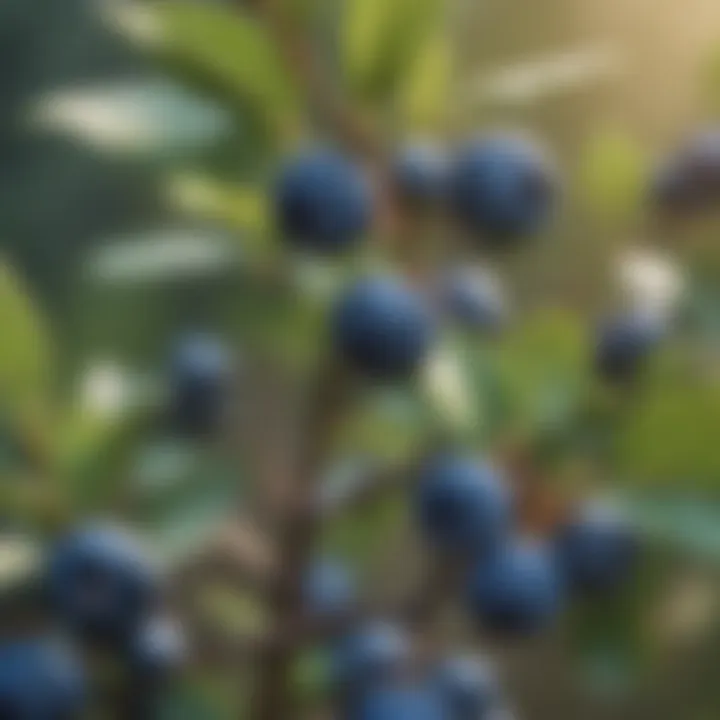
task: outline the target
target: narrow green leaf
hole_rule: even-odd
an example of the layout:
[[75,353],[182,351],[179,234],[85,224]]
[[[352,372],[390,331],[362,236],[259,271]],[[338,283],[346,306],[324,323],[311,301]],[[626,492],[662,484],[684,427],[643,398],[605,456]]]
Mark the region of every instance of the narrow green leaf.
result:
[[261,23],[250,14],[242,12],[230,4],[193,2],[189,0],[164,0],[150,5],[125,5],[113,15],[116,23],[129,37],[158,55],[184,80],[204,92],[218,97],[243,115],[248,111],[281,137],[296,130],[299,106],[297,92],[286,70],[278,49]]
[[3,332],[3,341],[0,353],[0,404],[6,411],[22,414],[33,413],[48,400],[52,364],[50,339],[42,318],[25,285],[9,266],[0,260],[0,326]]

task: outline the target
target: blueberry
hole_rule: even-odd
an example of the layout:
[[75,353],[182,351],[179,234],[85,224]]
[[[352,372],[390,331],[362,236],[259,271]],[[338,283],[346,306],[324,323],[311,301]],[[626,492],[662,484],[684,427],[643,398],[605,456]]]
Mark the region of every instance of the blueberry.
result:
[[335,309],[333,319],[333,342],[340,356],[361,373],[374,379],[391,381],[406,379],[416,371],[425,357],[431,343],[433,332],[432,318],[422,298],[399,280],[381,276],[376,276],[361,280],[344,293]]
[[321,616],[336,616],[351,608],[355,602],[356,592],[355,579],[347,567],[338,561],[325,558],[314,563],[307,574],[304,584],[304,603],[306,608],[311,614]]
[[550,216],[557,193],[557,183],[553,168],[540,150],[526,139],[508,136],[494,136],[476,140],[460,150],[451,172],[450,185],[450,201],[458,222],[470,232],[499,245],[504,245],[510,240],[540,231]]
[[44,639],[34,639],[0,644],[0,717],[4,720],[71,720],[82,716],[86,703],[86,690],[84,673],[74,657],[62,647]]
[[392,181],[398,198],[412,208],[437,206],[446,194],[446,187],[448,176],[448,167],[446,157],[440,149],[429,143],[416,143],[407,146],[396,156],[392,169]]
[[78,530],[61,540],[51,553],[47,576],[49,599],[55,615],[70,628],[88,639],[117,642],[135,630],[154,604],[158,591],[155,575],[147,559],[133,539],[119,529],[99,525]]
[[220,341],[210,335],[193,334],[180,339],[173,353],[170,371],[170,384],[171,390],[170,407],[171,419],[174,429],[184,434],[192,436],[204,436],[213,434],[221,425],[225,415],[232,388],[232,365],[230,355]]
[[496,546],[504,537],[509,527],[512,507],[511,494],[496,471],[471,457],[447,453],[429,460],[420,471],[418,513],[421,528],[432,543],[445,550],[476,556],[484,554]]
[[495,670],[491,665],[472,656],[460,655],[446,659],[440,664],[436,674],[436,684],[438,691],[449,709],[452,720],[485,720],[495,708],[499,707],[500,699],[500,691]]
[[286,241],[301,250],[324,254],[334,254],[349,249],[368,231],[372,218],[372,200],[369,186],[362,172],[344,157],[330,150],[318,150],[296,158],[284,168],[277,182],[275,193],[276,210],[279,227]]
[[664,324],[660,319],[637,313],[631,313],[614,319],[604,325],[600,330],[595,351],[595,365],[600,376],[609,381],[625,381],[634,379],[644,367],[646,361],[658,344],[664,333]]
[[662,164],[655,176],[651,189],[653,202],[661,209],[676,212],[702,211],[710,208],[720,201],[720,130],[711,128],[700,132],[690,138]]
[[470,578],[469,594],[470,606],[476,618],[490,631],[515,635],[533,634],[551,624],[560,610],[563,588],[555,557],[550,548],[543,543],[520,540],[516,540],[504,546],[497,552],[477,565]]
[[373,688],[359,698],[356,706],[349,715],[352,720],[454,720],[439,695],[429,688],[422,686],[402,686],[391,685]]
[[128,652],[128,660],[133,672],[139,683],[147,685],[153,685],[170,677],[182,666],[186,658],[187,647],[184,634],[180,625],[165,617],[152,615],[146,622],[142,623],[131,637]]
[[595,502],[586,506],[559,531],[556,543],[560,566],[569,587],[581,594],[594,594],[614,591],[628,579],[634,567],[639,543],[635,531],[621,514],[606,505]]
[[340,641],[334,649],[333,658],[334,677],[339,687],[347,691],[371,686],[391,679],[404,669],[410,655],[410,643],[404,632],[394,625],[383,621],[370,621],[360,626]]
[[452,269],[443,279],[441,291],[443,304],[449,317],[462,327],[472,330],[495,334],[507,324],[508,311],[502,287],[497,278],[487,271],[466,267]]

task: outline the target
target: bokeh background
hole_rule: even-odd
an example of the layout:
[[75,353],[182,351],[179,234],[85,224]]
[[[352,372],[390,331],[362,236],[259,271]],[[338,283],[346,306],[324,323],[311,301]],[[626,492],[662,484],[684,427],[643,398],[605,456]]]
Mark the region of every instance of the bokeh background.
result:
[[[157,29],[138,8],[151,12],[163,3],[86,0],[0,0],[0,237],[2,260],[0,321],[4,435],[0,469],[9,526],[21,525],[40,494],[52,506],[52,491],[32,484],[32,462],[49,454],[74,491],[78,509],[106,505],[126,511],[168,558],[200,543],[237,493],[237,444],[198,448],[173,443],[153,424],[126,421],[163,394],[163,371],[176,334],[200,328],[219,332],[238,348],[238,358],[305,357],[309,335],[288,306],[247,278],[263,234],[263,185],[277,157],[269,125],[287,118],[291,102],[274,86],[265,111],[197,71],[203,48],[222,47],[227,61],[271,76],[262,48],[236,43],[213,23],[169,23],[162,29],[184,49],[168,56],[152,47]],[[654,543],[633,591],[612,606],[578,612],[561,634],[524,649],[507,648],[507,683],[523,717],[538,719],[711,720],[720,716],[720,453],[720,396],[716,370],[720,321],[720,226],[714,218],[679,223],[657,222],[644,201],[656,163],[690,130],[713,124],[720,100],[720,6],[711,0],[542,0],[446,0],[445,17],[454,57],[452,72],[444,67],[446,47],[428,46],[417,87],[398,87],[380,72],[358,88],[359,105],[401,138],[397,116],[383,110],[387,93],[418,111],[418,129],[451,139],[485,126],[525,127],[546,140],[566,183],[561,216],[545,238],[505,262],[503,272],[520,318],[503,352],[527,401],[523,431],[534,422],[563,431],[573,427],[571,382],[597,317],[622,299],[616,274],[629,249],[650,246],[686,278],[703,332],[678,339],[656,371],[647,403],[621,427],[620,449],[610,469]],[[397,431],[409,409],[383,398],[347,441],[349,461],[369,453],[392,459],[406,453],[411,431]],[[327,540],[370,562],[386,532],[402,524],[388,508]],[[334,59],[334,43],[363,43],[342,25],[348,8],[332,0],[319,0],[301,12]],[[261,624],[262,610],[245,599],[220,593],[210,603],[218,622],[243,629]],[[24,532],[0,549],[5,586],[11,587],[34,548]],[[198,714],[172,717],[227,717],[228,678],[221,690],[197,690]],[[320,265],[297,270],[311,294],[333,283],[332,270]],[[410,552],[399,538],[378,573],[392,574]],[[589,472],[574,455],[562,467],[569,478]],[[195,0],[213,13],[223,0]],[[40,399],[50,385],[53,411]],[[345,67],[330,67],[341,79]]]

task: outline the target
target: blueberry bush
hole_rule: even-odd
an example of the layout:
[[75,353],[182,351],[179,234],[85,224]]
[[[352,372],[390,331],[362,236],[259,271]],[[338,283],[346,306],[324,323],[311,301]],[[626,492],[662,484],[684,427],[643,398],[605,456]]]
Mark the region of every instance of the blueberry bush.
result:
[[[161,70],[230,118],[220,139],[199,153],[148,159],[176,220],[202,238],[104,248],[86,262],[89,276],[106,280],[131,308],[123,323],[95,320],[156,350],[153,370],[122,374],[114,365],[93,368],[79,394],[64,391],[83,340],[69,333],[67,352],[9,263],[0,272],[2,471],[0,718],[11,720],[114,718],[292,720],[483,720],[590,717],[669,718],[659,685],[654,700],[603,715],[601,705],[546,703],[546,694],[578,696],[578,676],[589,677],[608,694],[662,679],[678,658],[711,695],[691,718],[716,717],[708,668],[717,666],[717,640],[697,667],[656,640],[677,562],[708,572],[717,560],[718,386],[708,301],[703,316],[682,293],[682,275],[659,251],[678,237],[707,237],[720,196],[720,134],[698,132],[641,177],[633,214],[657,233],[659,248],[624,260],[621,293],[610,287],[594,307],[543,287],[542,259],[558,219],[577,198],[562,166],[538,137],[457,116],[452,3],[435,0],[226,0],[161,0],[108,7],[109,25]],[[162,275],[213,267],[212,290]],[[621,161],[610,186],[634,183],[636,167]],[[162,303],[142,286],[142,278],[168,283]],[[158,307],[178,320],[158,331]],[[572,259],[555,272],[572,276]]]

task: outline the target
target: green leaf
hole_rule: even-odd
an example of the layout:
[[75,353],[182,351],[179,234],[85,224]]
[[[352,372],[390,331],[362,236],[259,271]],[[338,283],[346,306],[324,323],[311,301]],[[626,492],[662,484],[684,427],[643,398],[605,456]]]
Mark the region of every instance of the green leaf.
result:
[[125,5],[114,13],[115,22],[129,37],[164,59],[169,68],[194,87],[217,98],[238,111],[242,118],[249,112],[281,139],[297,129],[299,106],[296,90],[288,75],[278,48],[259,21],[229,4],[193,2],[189,0],[165,0],[151,5]]
[[171,203],[183,211],[213,222],[218,222],[243,235],[243,251],[266,249],[273,230],[270,212],[266,195],[259,188],[228,183],[209,177],[193,174],[187,174],[174,177],[170,180],[167,191]]
[[52,361],[51,345],[47,328],[25,285],[6,263],[0,262],[0,326],[3,330],[3,341],[0,353],[0,404],[7,413],[32,414],[47,403],[50,388]]
[[603,220],[612,221],[622,221],[635,217],[642,207],[648,179],[648,162],[645,154],[635,139],[626,133],[616,129],[606,129],[598,132],[589,138],[581,155],[579,172],[580,176],[580,184],[586,205]]
[[451,48],[448,36],[442,27],[429,34],[423,41],[408,69],[400,94],[400,99],[405,125],[412,132],[428,132],[443,128],[450,107],[449,96],[452,68]]
[[504,395],[505,415],[517,431],[535,434],[571,421],[578,402],[586,387],[589,364],[586,331],[580,318],[567,311],[556,309],[544,309],[529,317],[526,322],[509,331],[503,342],[496,348],[494,358],[495,376],[499,385],[498,391]]
[[363,99],[377,101],[389,97],[405,79],[405,75],[421,51],[427,49],[423,44],[431,28],[436,28],[444,5],[436,0],[346,0],[342,42],[343,54],[342,63],[351,88]]
[[720,488],[720,445],[717,441],[717,429],[720,425],[720,387],[707,383],[678,383],[658,382],[640,395],[640,401],[618,430],[617,447],[618,470],[635,483],[655,486],[712,487]]

